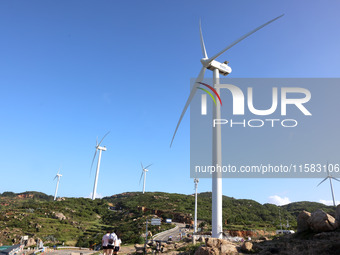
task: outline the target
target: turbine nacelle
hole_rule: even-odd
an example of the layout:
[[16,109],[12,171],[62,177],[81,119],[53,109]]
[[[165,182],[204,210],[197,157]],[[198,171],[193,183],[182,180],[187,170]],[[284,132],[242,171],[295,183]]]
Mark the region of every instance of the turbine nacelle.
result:
[[218,69],[220,74],[224,75],[225,76],[231,73],[232,71],[231,67],[225,62],[223,63],[221,63],[215,60],[212,60],[208,66],[207,65],[207,69],[211,70],[212,71],[216,69]]
[[223,63],[221,63],[215,60],[211,60],[207,58],[203,58],[202,57],[201,62],[204,68],[206,68],[212,71],[215,69],[218,69],[220,74],[221,74],[225,76],[231,73],[232,70],[230,66],[228,66],[228,61],[226,61]]
[[108,149],[104,146],[105,147],[97,146],[95,147],[97,151],[98,150],[106,151]]

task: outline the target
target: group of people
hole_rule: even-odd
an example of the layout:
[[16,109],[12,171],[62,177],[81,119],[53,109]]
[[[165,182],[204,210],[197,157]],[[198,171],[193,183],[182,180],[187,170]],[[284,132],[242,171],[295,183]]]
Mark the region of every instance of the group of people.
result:
[[118,234],[115,233],[115,231],[110,231],[108,230],[106,234],[103,236],[102,240],[103,254],[106,255],[113,255],[113,254],[117,255],[119,251],[121,242],[121,239],[120,239]]

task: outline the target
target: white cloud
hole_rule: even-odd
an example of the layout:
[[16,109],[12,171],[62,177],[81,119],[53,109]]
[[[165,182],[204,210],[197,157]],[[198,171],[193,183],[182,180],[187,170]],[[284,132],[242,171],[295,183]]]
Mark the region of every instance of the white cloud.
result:
[[290,199],[287,197],[285,197],[281,198],[281,197],[277,195],[272,195],[274,196],[269,196],[269,203],[281,206],[281,205],[285,205],[291,203]]
[[[319,202],[324,204],[327,205],[331,205],[332,207],[333,203],[333,200],[324,200],[320,199]],[[335,204],[338,205],[340,204],[340,201],[335,201]]]

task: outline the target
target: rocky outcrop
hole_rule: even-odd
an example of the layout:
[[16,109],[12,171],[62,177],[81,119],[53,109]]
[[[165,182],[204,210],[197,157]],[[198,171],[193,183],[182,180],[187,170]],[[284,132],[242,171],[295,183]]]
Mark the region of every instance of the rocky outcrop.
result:
[[308,223],[310,227],[313,231],[318,233],[322,232],[326,232],[335,230],[338,226],[338,222],[335,221],[335,218],[330,215],[319,209],[311,214],[311,216],[308,220]]
[[308,212],[304,210],[305,211],[300,212],[300,213],[297,218],[297,232],[302,232],[310,229],[309,223],[308,222],[311,216],[311,213]]
[[195,255],[219,255],[219,252],[217,248],[205,247],[200,247],[196,250]]
[[[301,232],[309,230],[311,230],[316,233],[326,232],[333,231],[339,227],[339,221],[337,220],[333,217],[322,210],[318,210],[312,213],[306,212],[308,211],[303,211],[298,215],[297,220],[297,232]],[[340,207],[338,207],[335,215],[338,217],[340,216]]]
[[335,214],[335,218],[339,223],[340,221],[340,203],[336,208]]
[[200,248],[196,250],[195,255],[231,255],[238,254],[236,247],[234,244],[226,240],[215,238],[207,238],[206,241],[206,247],[200,247]]
[[22,194],[18,194],[17,197],[21,199],[29,198],[33,198],[35,196],[33,194],[23,193]]
[[135,243],[134,247],[136,251],[137,254],[143,254],[144,252],[144,245],[136,244]]
[[244,242],[241,247],[241,251],[248,253],[252,251],[253,247],[253,244],[250,242]]
[[34,238],[30,238],[27,240],[27,244],[25,241],[25,246],[27,247],[36,245],[36,242]]
[[245,230],[227,230],[229,231],[225,231],[225,233],[227,236],[229,235],[233,237],[244,237],[242,238],[253,237],[258,238],[264,236],[272,236],[276,235],[275,231],[253,230],[255,231]]
[[61,221],[62,220],[66,220],[66,216],[62,213],[58,212],[53,212],[53,214],[54,218],[55,218]]
[[271,240],[259,242],[253,242],[253,248],[255,254],[279,254],[300,255],[313,254],[322,255],[339,254],[340,246],[340,232],[336,231],[331,232],[315,233],[310,233],[307,238],[298,238],[294,235],[285,235],[275,238]]

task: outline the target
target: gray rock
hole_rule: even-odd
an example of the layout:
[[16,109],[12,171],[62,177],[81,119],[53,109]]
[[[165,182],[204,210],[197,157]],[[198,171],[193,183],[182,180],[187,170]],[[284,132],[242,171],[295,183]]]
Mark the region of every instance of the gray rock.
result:
[[226,240],[215,238],[207,238],[206,240],[206,244],[207,248],[212,248],[204,251],[205,252],[210,252],[210,254],[215,254],[216,250],[218,253],[216,254],[227,255],[238,254],[236,247],[234,244]]
[[59,220],[66,220],[66,216],[62,213],[58,212],[54,212],[54,218],[58,219]]
[[207,247],[199,247],[196,251],[194,255],[219,255],[219,250],[217,248]]
[[253,244],[250,242],[244,242],[241,247],[241,250],[244,252],[251,252],[253,248]]
[[323,232],[331,231],[335,230],[338,226],[338,224],[332,216],[319,209],[311,214],[311,216],[308,221],[310,227],[313,231],[318,233]]
[[29,238],[27,241],[26,247],[32,246],[36,245],[36,242],[34,238]]
[[302,232],[310,229],[309,223],[308,222],[312,214],[304,210],[301,212],[300,212],[297,218],[297,232]]
[[136,244],[135,243],[134,247],[137,253],[139,251],[143,251],[144,249],[144,245]]

